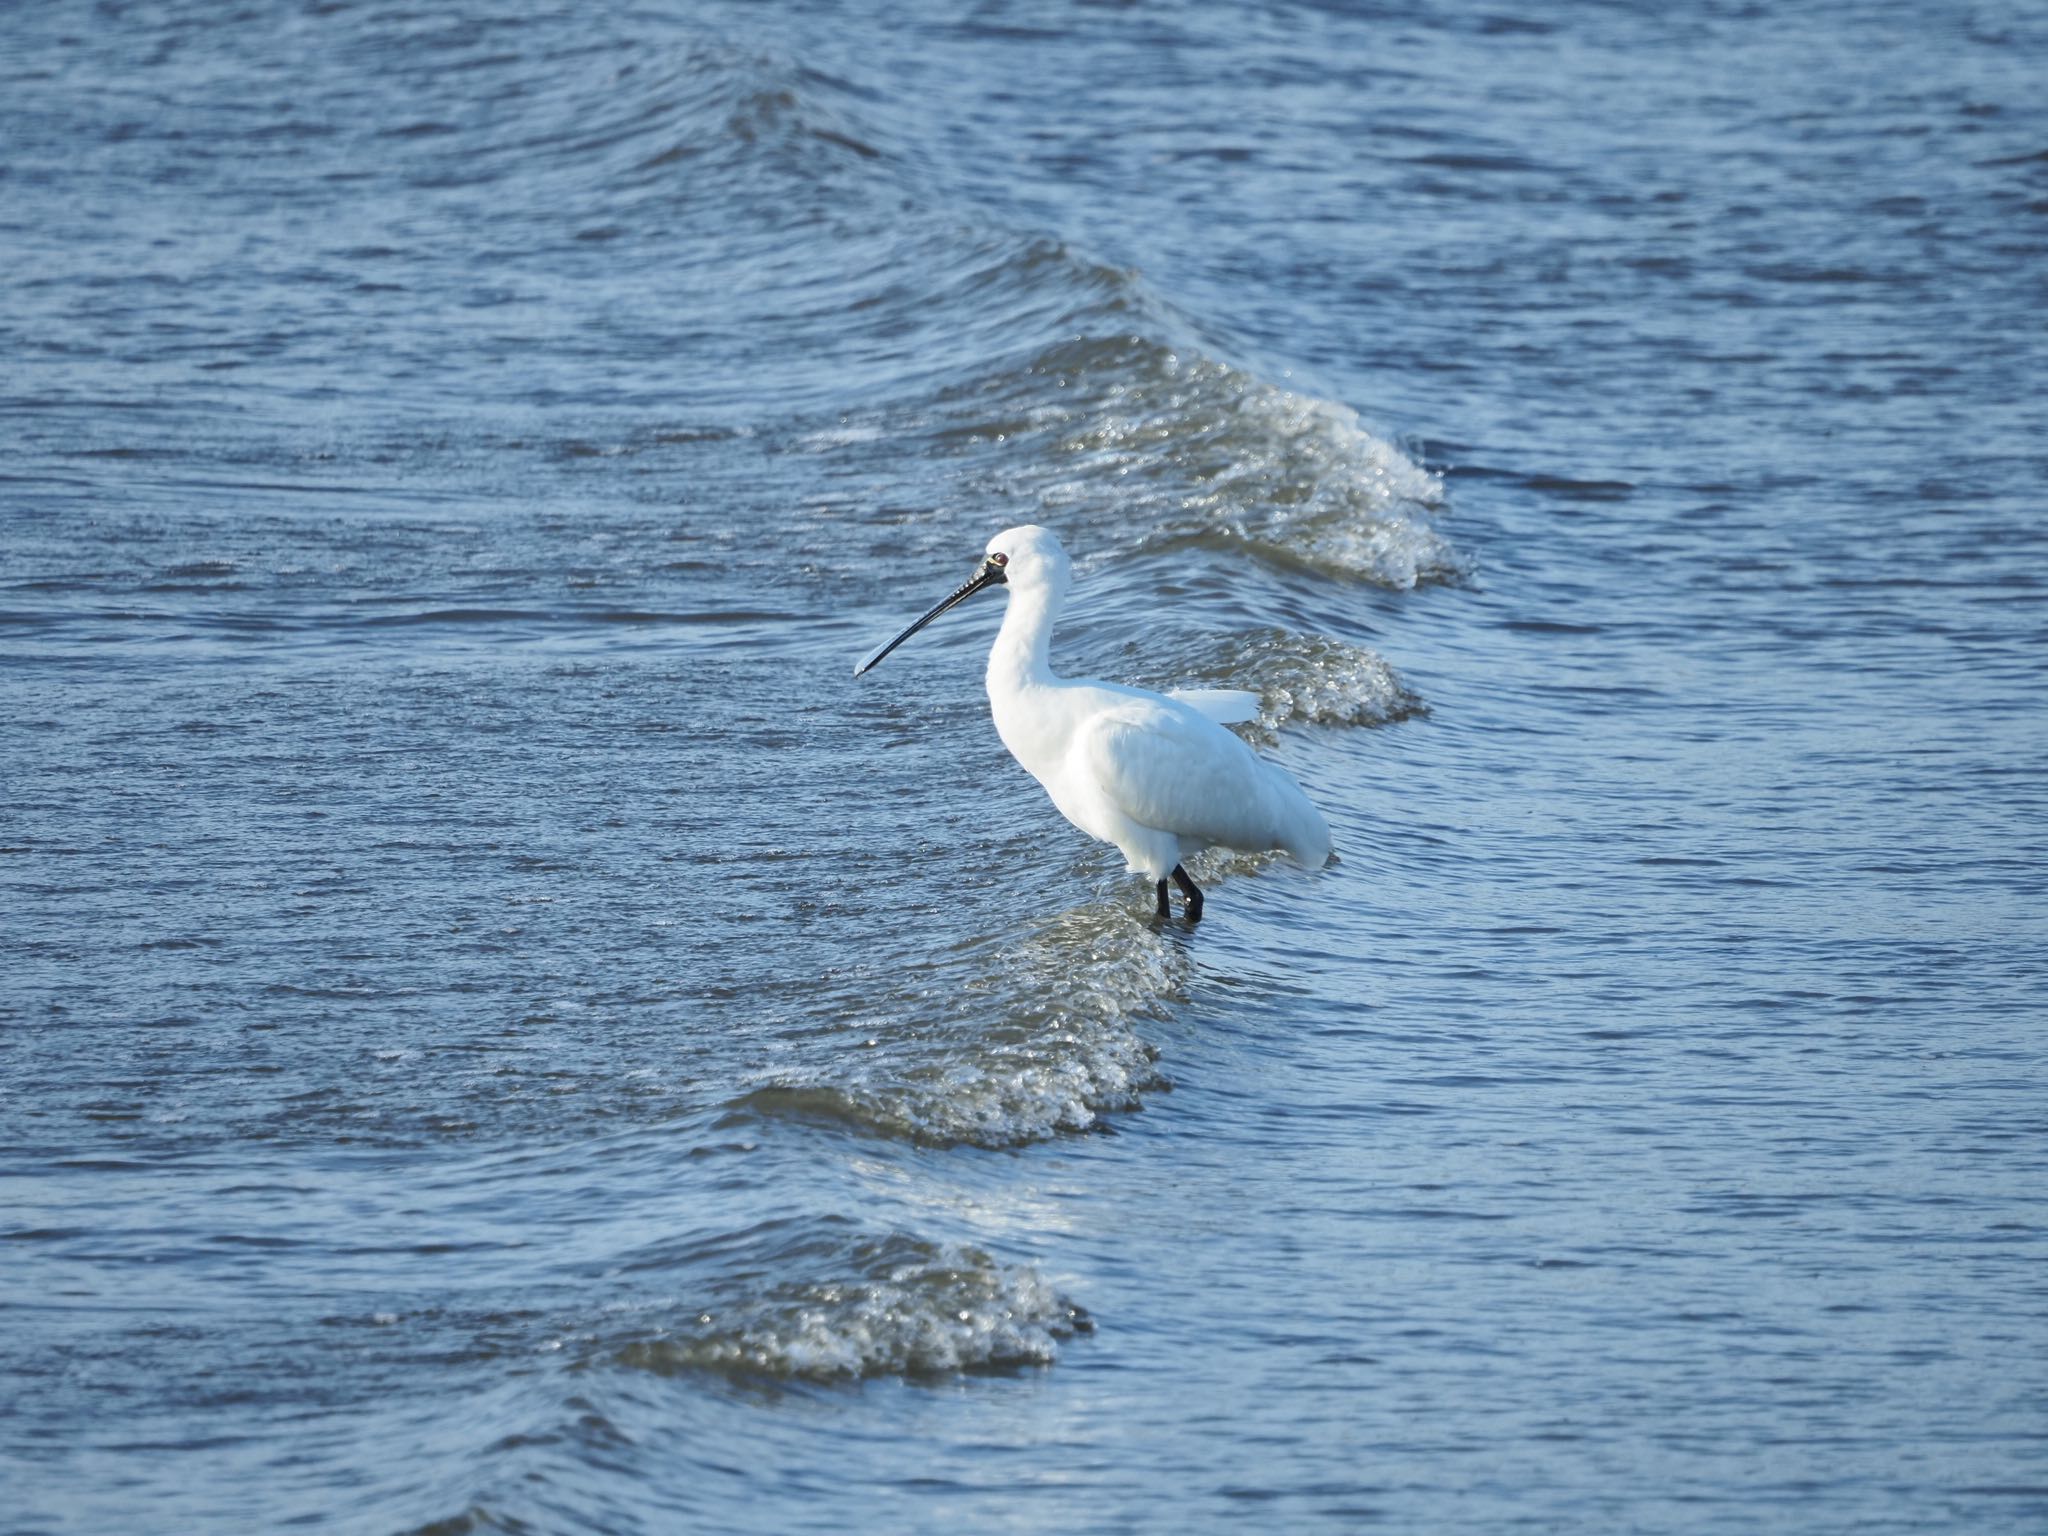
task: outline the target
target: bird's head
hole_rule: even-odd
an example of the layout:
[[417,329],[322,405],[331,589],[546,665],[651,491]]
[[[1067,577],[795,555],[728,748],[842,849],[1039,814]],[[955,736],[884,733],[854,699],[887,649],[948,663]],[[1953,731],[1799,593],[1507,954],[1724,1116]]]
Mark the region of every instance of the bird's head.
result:
[[1068,585],[1071,569],[1069,557],[1057,537],[1048,529],[1034,525],[1024,525],[1003,530],[988,541],[983,565],[996,564],[1002,572],[1000,579],[1022,592],[1043,587],[1063,592]]
[[901,643],[943,613],[990,585],[1012,585],[1024,594],[1050,590],[1055,595],[1065,592],[1070,576],[1070,560],[1054,533],[1037,525],[1023,525],[1005,530],[991,538],[975,575],[893,639],[875,649],[854,668],[855,676],[873,667]]

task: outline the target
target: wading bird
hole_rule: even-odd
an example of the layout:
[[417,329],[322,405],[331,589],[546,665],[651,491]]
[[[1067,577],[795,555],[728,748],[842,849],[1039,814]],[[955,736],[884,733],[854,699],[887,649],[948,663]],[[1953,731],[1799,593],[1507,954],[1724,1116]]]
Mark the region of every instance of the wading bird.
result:
[[1008,751],[1038,780],[1060,812],[1082,831],[1121,850],[1130,870],[1155,882],[1159,916],[1169,916],[1168,878],[1180,887],[1190,922],[1202,916],[1203,898],[1182,861],[1207,845],[1249,852],[1282,850],[1304,867],[1321,867],[1331,851],[1330,831],[1323,817],[1288,773],[1262,759],[1224,726],[1256,718],[1256,695],[1238,690],[1177,690],[1164,695],[1132,687],[1058,677],[1049,664],[1050,634],[1071,585],[1071,564],[1057,537],[1040,526],[1021,526],[995,535],[974,577],[853,668],[859,676],[936,617],[992,584],[1007,588],[1008,607],[988,661],[986,680],[995,726]]

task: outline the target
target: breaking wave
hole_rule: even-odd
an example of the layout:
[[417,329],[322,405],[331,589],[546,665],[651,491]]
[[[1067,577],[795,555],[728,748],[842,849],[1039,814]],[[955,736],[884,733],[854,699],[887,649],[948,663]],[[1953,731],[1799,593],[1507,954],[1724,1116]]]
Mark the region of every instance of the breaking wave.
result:
[[838,1122],[865,1132],[934,1145],[1014,1146],[1065,1133],[1101,1129],[1107,1116],[1140,1108],[1145,1093],[1167,1086],[1138,1023],[1158,1014],[1185,976],[1186,957],[1123,907],[1090,905],[1052,917],[1022,938],[978,940],[935,972],[897,977],[895,990],[871,993],[860,1020],[865,1050],[840,1051],[816,1069],[780,1072],[730,1102],[729,1119],[763,1116]]
[[856,1247],[839,1277],[778,1285],[764,1296],[707,1311],[619,1348],[609,1358],[618,1365],[663,1374],[703,1371],[745,1376],[840,1381],[887,1375],[926,1376],[955,1372],[995,1372],[1052,1364],[1062,1342],[1094,1328],[1089,1315],[1030,1266],[1002,1264],[976,1247],[938,1245],[901,1235]]
[[1276,728],[1287,723],[1339,726],[1379,726],[1427,713],[1426,706],[1379,653],[1332,637],[1300,634],[1274,626],[1247,631],[1205,636],[1174,655],[1171,672],[1160,669],[1156,647],[1134,642],[1125,645],[1126,674],[1158,689],[1189,684],[1250,690],[1260,695],[1260,723],[1267,737],[1275,738]]
[[1436,525],[1443,500],[1442,479],[1366,428],[1353,410],[1334,402],[1277,385],[1190,346],[1175,346],[1146,334],[1123,332],[1058,341],[948,392],[933,415],[940,440],[958,454],[1004,447],[1008,482],[1030,493],[1049,522],[1113,502],[1116,525],[1136,530],[1139,550],[1225,542],[1261,559],[1400,589],[1462,575],[1466,562]]

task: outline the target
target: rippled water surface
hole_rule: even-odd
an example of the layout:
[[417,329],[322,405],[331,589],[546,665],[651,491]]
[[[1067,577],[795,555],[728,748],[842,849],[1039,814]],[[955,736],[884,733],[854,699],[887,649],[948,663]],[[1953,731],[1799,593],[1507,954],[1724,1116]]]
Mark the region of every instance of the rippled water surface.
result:
[[[2034,1531],[2048,1521],[2048,712],[2048,410],[2048,14],[2027,4],[1638,7],[945,5],[406,6],[261,3],[17,7],[0,61],[0,1143],[0,1463],[6,1531],[1643,1530]],[[1079,562],[1064,671],[1260,692],[1255,738],[1329,813],[1341,860],[1323,871],[1211,854],[1202,924],[1152,921],[1149,888],[1063,822],[995,740],[978,676],[1000,596],[951,615],[857,682],[849,664],[965,577],[994,529],[1051,525]]]

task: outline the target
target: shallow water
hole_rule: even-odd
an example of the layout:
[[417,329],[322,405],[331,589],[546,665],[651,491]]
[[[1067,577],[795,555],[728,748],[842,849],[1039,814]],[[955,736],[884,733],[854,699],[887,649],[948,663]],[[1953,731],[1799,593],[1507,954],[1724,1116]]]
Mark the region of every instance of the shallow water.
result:
[[[1270,8],[664,6],[637,10],[59,4],[17,14],[0,61],[0,415],[0,1201],[0,1448],[11,1530],[673,1531],[1289,1529],[2036,1530],[2048,1512],[2048,1195],[2044,429],[2048,17],[2027,7],[1811,5],[1796,14]],[[1000,599],[950,615],[856,683],[850,663],[968,575],[990,531],[1027,519],[1057,528],[1080,568],[1057,659],[1071,673],[1260,690],[1258,738],[1326,808],[1342,859],[1322,872],[1212,855],[1200,928],[1150,922],[1150,890],[1060,821],[989,728],[978,669]]]

